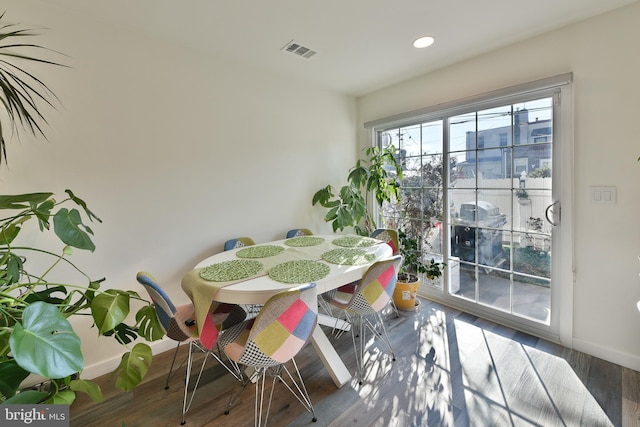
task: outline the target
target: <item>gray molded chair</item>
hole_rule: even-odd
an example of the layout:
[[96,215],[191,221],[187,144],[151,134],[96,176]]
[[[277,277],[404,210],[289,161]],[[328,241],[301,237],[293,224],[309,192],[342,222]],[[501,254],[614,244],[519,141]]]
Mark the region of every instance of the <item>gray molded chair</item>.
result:
[[225,252],[226,251],[246,246],[250,246],[255,245],[255,241],[252,239],[248,237],[239,237],[237,238],[231,239],[226,241],[223,248]]
[[299,229],[293,229],[289,230],[286,234],[286,239],[297,237],[314,235],[312,231],[306,228],[301,228]]

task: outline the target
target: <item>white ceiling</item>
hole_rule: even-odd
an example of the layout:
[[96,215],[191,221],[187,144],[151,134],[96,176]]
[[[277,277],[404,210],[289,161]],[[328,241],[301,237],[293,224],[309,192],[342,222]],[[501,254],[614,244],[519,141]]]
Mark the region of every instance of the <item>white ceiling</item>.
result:
[[[205,54],[209,52],[244,63],[249,66],[342,93],[358,96],[480,54],[633,2],[638,0],[317,0],[120,0],[98,1],[76,0],[47,0],[48,5],[76,12],[92,14],[94,19],[118,26],[124,26],[189,45]],[[292,39],[318,52],[311,59],[305,59],[280,49]],[[436,37],[435,45],[425,49],[416,49],[411,46],[413,40],[422,34]]]

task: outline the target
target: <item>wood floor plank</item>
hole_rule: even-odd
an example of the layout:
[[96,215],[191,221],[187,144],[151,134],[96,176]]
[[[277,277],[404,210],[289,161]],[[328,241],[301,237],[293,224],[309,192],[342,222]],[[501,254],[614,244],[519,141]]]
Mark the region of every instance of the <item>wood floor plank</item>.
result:
[[623,398],[622,403],[622,427],[640,427],[640,403]]
[[607,415],[614,425],[622,425],[622,371],[621,366],[607,362],[599,358],[593,357],[590,364],[589,375],[587,382],[587,388],[599,404],[604,408]]
[[[307,345],[296,358],[317,414],[318,423],[311,423],[311,417],[281,384],[277,384],[268,425],[328,427],[357,426],[439,427],[458,426],[640,426],[640,373],[622,367],[429,301],[424,300],[415,312],[385,313],[385,323],[397,358],[394,362],[384,347],[370,337],[366,381],[362,386],[353,380],[338,390],[311,346]],[[148,376],[140,386],[128,393],[117,391],[109,375],[96,379],[105,393],[106,402],[98,404],[80,396],[71,407],[71,426],[83,427],[120,426],[123,421],[127,427],[180,426],[185,371],[183,367],[177,371],[168,390],[163,387],[173,354],[171,350],[155,356]],[[234,404],[229,415],[223,415],[231,392],[240,385],[219,365],[210,359],[204,372],[202,381],[187,417],[187,427],[253,425],[254,387],[251,383]],[[355,358],[350,333],[330,340],[351,372],[355,372]],[[179,361],[187,355],[186,348],[180,348]]]

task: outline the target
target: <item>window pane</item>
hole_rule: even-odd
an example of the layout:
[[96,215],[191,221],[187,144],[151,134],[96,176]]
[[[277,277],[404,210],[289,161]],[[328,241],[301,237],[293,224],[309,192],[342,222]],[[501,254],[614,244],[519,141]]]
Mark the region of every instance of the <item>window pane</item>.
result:
[[[478,182],[478,186],[483,186],[487,185],[491,187],[496,187],[501,186],[500,184],[506,188],[510,188],[510,183],[506,183],[506,185],[495,180],[508,178],[510,174],[510,164],[509,160],[510,148],[494,148],[492,149],[477,150],[477,161],[478,165],[477,169],[478,177],[482,180]],[[471,158],[476,158],[475,153],[469,153]],[[485,184],[485,180],[492,180],[492,181]]]
[[424,123],[422,126],[422,150],[423,154],[437,154],[443,152],[443,122],[440,120],[432,122]]
[[442,188],[443,182],[443,155],[433,155],[431,156],[424,156],[422,169],[423,185],[426,187]]
[[449,119],[449,151],[475,150],[476,146],[475,136],[476,128],[476,114],[474,112],[452,117]]
[[475,155],[469,160],[467,160],[467,156],[468,152],[455,152],[449,154],[450,174],[450,185],[453,187],[464,188],[475,188],[476,184],[476,170]]
[[[553,97],[547,96],[523,102],[504,104],[504,97],[498,106],[413,124],[386,131],[389,136],[384,138],[399,149],[404,172],[401,206],[385,206],[384,213],[388,223],[396,225],[410,236],[417,239],[425,261],[433,257],[439,262],[447,252],[447,273],[449,294],[509,313],[548,323],[550,294],[552,225],[546,220],[545,211],[552,202]],[[442,288],[442,281],[425,282],[427,288]],[[444,227],[448,227],[449,240],[443,241]],[[534,298],[533,303],[527,310],[526,297]],[[448,180],[443,176],[449,170]]]

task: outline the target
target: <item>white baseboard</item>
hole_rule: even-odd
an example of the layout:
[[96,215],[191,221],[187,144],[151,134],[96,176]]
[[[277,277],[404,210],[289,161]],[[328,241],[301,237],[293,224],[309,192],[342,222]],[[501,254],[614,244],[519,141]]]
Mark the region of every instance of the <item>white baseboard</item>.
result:
[[[85,366],[82,375],[82,379],[92,379],[110,373],[117,368],[120,363],[122,355],[120,355],[89,366]],[[151,347],[153,356],[155,355],[174,348],[177,344],[175,340],[165,339],[147,344]]]
[[617,364],[633,370],[640,371],[640,358],[639,356],[622,352],[591,342],[573,338],[573,349],[605,360],[609,362]]
[[[95,364],[90,366],[85,366],[81,376],[82,379],[94,379],[100,376],[113,372],[120,363],[122,357],[121,355]],[[176,341],[164,338],[166,339],[147,344],[151,347],[153,356],[176,347]],[[47,379],[38,375],[30,374],[20,385],[20,389],[23,389],[35,386],[47,381]]]

